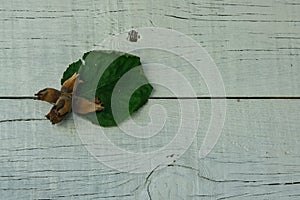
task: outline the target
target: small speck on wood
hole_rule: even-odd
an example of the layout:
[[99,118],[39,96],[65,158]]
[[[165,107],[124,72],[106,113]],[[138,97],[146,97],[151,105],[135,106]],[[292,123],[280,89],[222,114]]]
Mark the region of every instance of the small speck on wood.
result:
[[131,42],[137,42],[140,37],[138,34],[138,32],[134,30],[132,30],[128,32],[128,36],[127,39]]

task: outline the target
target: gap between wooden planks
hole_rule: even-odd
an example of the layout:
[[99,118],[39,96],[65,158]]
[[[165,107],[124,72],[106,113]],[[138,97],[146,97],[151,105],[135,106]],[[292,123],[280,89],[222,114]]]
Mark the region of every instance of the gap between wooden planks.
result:
[[[214,97],[206,96],[202,96],[200,97],[151,97],[148,99],[164,99],[168,100],[177,99],[187,100],[192,99],[200,99],[198,100],[204,99],[202,100],[209,99],[238,99],[236,100],[243,99],[250,99],[248,100],[254,99],[269,100],[267,99],[274,100],[283,100],[288,99],[286,100],[299,99],[300,101],[300,96],[218,96]],[[36,97],[30,96],[0,96],[0,99],[36,99]]]

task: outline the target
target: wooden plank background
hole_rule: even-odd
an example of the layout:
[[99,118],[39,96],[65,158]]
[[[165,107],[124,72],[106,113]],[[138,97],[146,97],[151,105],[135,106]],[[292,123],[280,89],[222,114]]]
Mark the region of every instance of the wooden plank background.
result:
[[[225,126],[220,139],[211,153],[205,159],[199,159],[198,154],[203,138],[202,132],[207,128],[210,114],[210,100],[198,100],[201,107],[201,125],[196,139],[187,152],[163,170],[155,167],[151,173],[137,174],[119,172],[100,163],[89,153],[79,139],[71,116],[63,123],[57,126],[51,126],[43,117],[50,107],[46,103],[29,100],[0,99],[0,191],[1,199],[199,199],[299,199],[300,171],[299,125],[300,115],[299,100],[228,100]],[[59,80],[67,65],[81,57],[84,52],[98,48],[104,38],[139,27],[160,27],[171,28],[190,36],[204,47],[215,61],[222,75],[228,96],[300,96],[300,12],[300,3],[296,0],[251,0],[196,0],[178,1],[114,0],[110,1],[82,0],[49,1],[41,0],[18,0],[8,1],[0,0],[0,97],[23,96],[30,96],[43,87],[59,87]],[[170,100],[150,100],[144,109],[146,110],[155,104],[165,105],[169,110],[176,109],[176,104]],[[169,139],[175,125],[156,141]],[[140,113],[136,118],[144,120],[147,113]],[[190,78],[198,82],[194,74],[190,73]],[[199,88],[198,95],[207,94]],[[130,143],[121,144],[130,147]]]

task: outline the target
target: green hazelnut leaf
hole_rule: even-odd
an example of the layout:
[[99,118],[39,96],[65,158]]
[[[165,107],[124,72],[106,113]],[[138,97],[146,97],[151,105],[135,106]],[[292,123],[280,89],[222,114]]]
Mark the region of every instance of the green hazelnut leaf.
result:
[[[69,66],[64,73],[60,83],[62,84],[76,72],[80,74],[79,79],[85,81],[77,87],[76,94],[91,101],[95,98],[99,99],[105,108],[104,110],[99,112],[93,113],[81,116],[96,124],[105,127],[117,126],[117,124],[127,119],[131,115],[145,104],[150,96],[153,88],[149,83],[143,71],[139,57],[131,54],[114,51],[100,50],[85,53],[81,59],[69,65]],[[114,103],[114,109],[112,109],[112,103]],[[116,98],[113,101],[112,97]],[[137,88],[137,83],[139,84]]]

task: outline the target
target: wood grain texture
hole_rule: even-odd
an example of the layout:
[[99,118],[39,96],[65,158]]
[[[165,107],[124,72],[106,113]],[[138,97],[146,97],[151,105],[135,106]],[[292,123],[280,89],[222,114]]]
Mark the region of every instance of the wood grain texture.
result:
[[[1,44],[0,67],[0,87],[2,95],[28,95],[44,86],[58,86],[58,80],[67,65],[80,58],[84,52],[97,48],[106,37],[138,27],[153,26],[171,28],[186,34],[194,39],[206,48],[216,63],[222,75],[227,93],[229,95],[299,95],[300,85],[298,76],[300,72],[299,61],[299,36],[300,28],[299,15],[297,1],[280,1],[268,0],[263,2],[258,0],[247,2],[241,0],[231,1],[148,1],[74,1],[51,1],[51,3],[44,1],[19,1],[5,2],[1,3],[0,21],[1,25],[0,40]],[[16,79],[21,86],[12,91],[6,86],[14,83]],[[48,75],[43,82],[36,84],[29,84],[34,81],[41,80],[42,73]],[[193,78],[197,81],[198,77]]]
[[[208,124],[210,112],[210,101],[201,101],[201,117],[200,123],[204,125],[198,130],[197,137],[186,153],[179,157],[174,154],[174,161],[167,167],[162,166],[154,167],[152,172],[139,174],[123,173],[106,166],[91,156],[78,136],[71,117],[62,124],[55,126],[50,125],[48,121],[13,121],[14,118],[22,118],[19,110],[8,111],[5,118],[12,121],[1,121],[0,126],[1,132],[0,159],[1,165],[0,190],[1,196],[10,199],[22,198],[26,199],[65,198],[83,199],[103,198],[114,199],[149,199],[149,195],[153,199],[224,199],[232,197],[250,199],[256,198],[271,199],[280,196],[281,199],[296,199],[300,195],[298,191],[300,175],[298,121],[299,123],[299,104],[297,100],[283,101],[254,101],[228,101],[226,122],[220,140],[209,156],[203,159],[198,159],[198,153]],[[168,125],[168,130],[162,132],[155,141],[143,143],[137,140],[127,140],[119,134],[109,136],[119,147],[138,152],[146,148],[150,151],[164,145],[157,141],[169,141],[177,129],[177,124]],[[49,105],[42,102],[33,102],[25,99],[22,103],[27,105],[24,109],[27,118],[34,119],[39,119],[41,114],[48,110]],[[175,107],[175,103],[165,103],[160,100],[151,100],[136,117],[138,121],[146,121],[147,111],[151,106],[157,104],[164,105],[170,115],[175,116],[171,108]],[[6,107],[16,105],[14,100],[2,100],[1,105],[1,113],[6,111]],[[26,113],[26,109],[35,111]],[[169,120],[174,121],[170,116]]]
[[[174,162],[167,166],[157,166],[149,173],[136,174],[120,172],[102,164],[87,151],[86,147],[79,138],[71,116],[63,123],[54,127],[43,117],[50,109],[50,105],[42,102],[27,100],[0,100],[0,199],[195,199],[299,199],[300,169],[299,129],[300,109],[298,100],[228,100],[226,120],[222,135],[212,152],[205,159],[199,159],[198,154],[209,123],[211,112],[211,102],[207,100],[199,100],[201,117],[197,137],[185,154],[179,157],[175,155]],[[59,87],[59,80],[67,65],[80,58],[84,52],[100,48],[102,40],[109,36],[140,27],[162,27],[175,29],[191,37],[205,48],[214,60],[223,78],[227,96],[300,96],[300,25],[299,2],[295,0],[280,1],[274,0],[258,1],[228,0],[148,1],[144,0],[112,1],[84,0],[47,1],[41,0],[16,0],[8,2],[0,0],[0,96],[28,96],[45,87]],[[178,118],[178,106],[174,100],[151,100],[135,118],[141,124],[148,122],[148,111],[151,106],[157,104],[165,106],[169,113],[167,126],[154,141],[129,140],[120,136],[118,130],[113,130],[110,139],[122,147],[132,151],[153,150],[164,145],[173,136],[178,124],[174,123]],[[196,74],[182,66],[173,66],[188,78],[199,96],[208,94],[205,84]],[[167,90],[159,89],[155,95],[170,95]],[[180,83],[175,82],[171,83],[180,87]],[[169,58],[161,55],[164,60]]]

